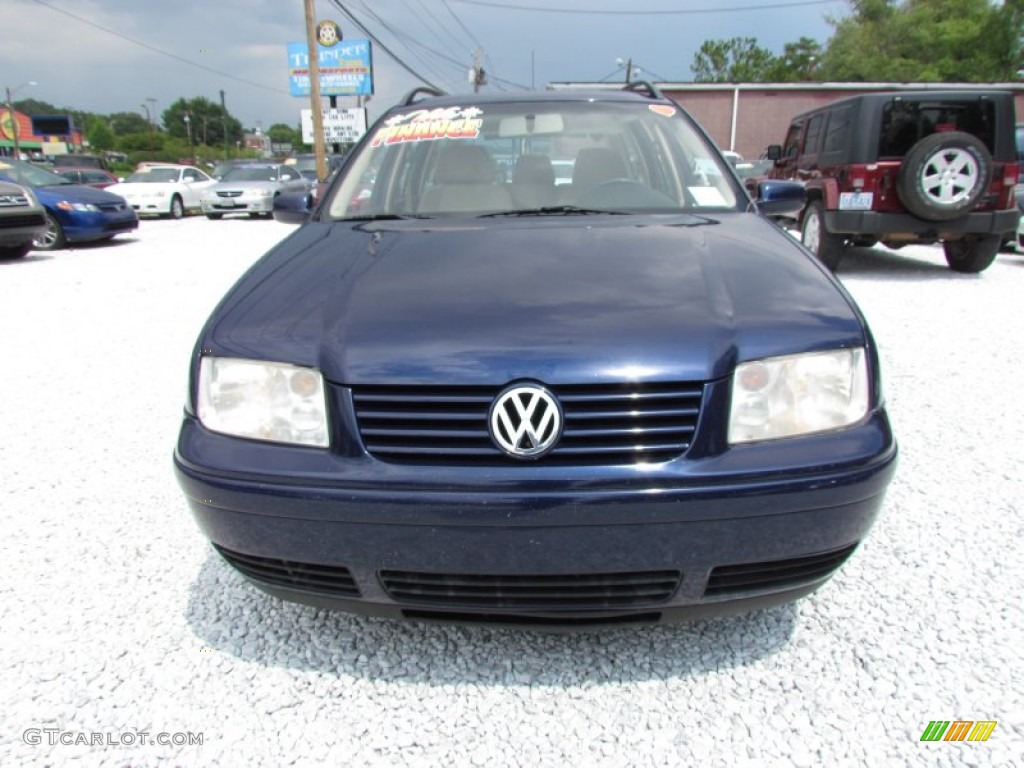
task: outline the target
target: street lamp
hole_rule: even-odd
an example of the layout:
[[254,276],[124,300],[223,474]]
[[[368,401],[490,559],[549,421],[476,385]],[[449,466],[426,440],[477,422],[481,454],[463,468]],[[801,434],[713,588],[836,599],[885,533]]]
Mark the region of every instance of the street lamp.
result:
[[12,102],[13,96],[24,87],[37,85],[36,81],[28,81],[13,88],[6,87],[6,102],[8,113],[8,119],[12,126],[12,133],[14,153],[14,158],[20,161],[19,129]]
[[153,127],[152,121],[149,108],[146,103],[139,104],[145,111],[147,123],[150,132],[152,133]]
[[[193,157],[192,145],[191,118],[188,112],[183,115],[183,119],[186,125],[190,157]],[[193,160],[194,163],[194,157]]]

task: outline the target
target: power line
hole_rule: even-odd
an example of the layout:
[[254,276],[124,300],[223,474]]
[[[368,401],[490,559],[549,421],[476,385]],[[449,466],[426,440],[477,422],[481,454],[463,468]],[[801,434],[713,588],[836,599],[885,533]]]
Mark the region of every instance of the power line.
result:
[[[446,76],[439,72],[432,63],[427,61],[424,57],[417,52],[413,51],[406,40],[407,36],[395,29],[382,18],[364,2],[361,3],[363,11],[368,14],[374,19],[387,31],[408,49],[411,54],[427,69],[431,71],[435,77],[437,77],[446,82],[450,82]],[[365,25],[362,25],[365,30]],[[423,46],[417,42],[418,45]]]
[[95,28],[126,41],[146,49],[194,67],[243,84],[280,94],[289,94],[285,90],[276,88],[235,76],[190,60],[128,36],[75,14],[62,8],[57,7],[43,0],[35,0],[35,2],[49,9],[67,16],[87,25]]
[[435,84],[431,82],[421,75],[389,49],[388,47],[370,32],[348,9],[343,6],[339,0],[330,0],[331,4],[365,33],[367,37],[386,53],[400,66],[419,81],[433,88],[438,88]]
[[582,15],[689,15],[768,10],[833,4],[841,0],[797,0],[757,5],[679,10],[604,10],[526,6],[480,0],[442,0],[447,7],[448,1],[469,5],[507,10],[546,13],[556,13]]

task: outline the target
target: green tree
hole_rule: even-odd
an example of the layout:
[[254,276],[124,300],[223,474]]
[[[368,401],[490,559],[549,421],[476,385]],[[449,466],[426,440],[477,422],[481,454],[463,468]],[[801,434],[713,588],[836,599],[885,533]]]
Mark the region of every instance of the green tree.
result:
[[107,123],[107,119],[99,116],[92,116],[86,124],[85,135],[92,149],[101,151],[113,149],[115,142],[114,134]]
[[843,81],[921,81],[979,82],[1017,80],[1016,71],[1021,67],[1022,27],[1024,20],[1024,0],[1007,0],[999,4],[985,0],[851,0],[852,14],[842,19],[829,19],[835,30],[823,57],[819,75],[824,79]]
[[150,126],[145,117],[135,112],[113,112],[109,117],[109,123],[111,128],[116,136],[122,136],[135,133],[142,133],[150,131]]
[[294,146],[301,143],[301,134],[297,134],[295,130],[288,125],[278,123],[270,126],[267,130],[267,134],[272,143],[289,143]]
[[823,55],[823,49],[817,41],[807,37],[802,37],[795,42],[785,43],[782,54],[774,59],[766,74],[768,82],[792,82],[817,80],[817,69]]
[[696,82],[764,82],[775,61],[773,54],[766,49],[758,46],[756,38],[751,37],[735,37],[728,40],[706,40],[695,55],[691,68]]
[[[243,138],[242,126],[240,122],[222,109],[221,106],[203,97],[197,97],[190,99],[180,98],[169,106],[162,114],[163,126],[172,137],[187,140],[190,129],[192,144],[205,144],[218,146],[224,143],[224,133],[223,126],[226,121],[228,143],[232,145]],[[185,120],[186,114],[190,120]]]

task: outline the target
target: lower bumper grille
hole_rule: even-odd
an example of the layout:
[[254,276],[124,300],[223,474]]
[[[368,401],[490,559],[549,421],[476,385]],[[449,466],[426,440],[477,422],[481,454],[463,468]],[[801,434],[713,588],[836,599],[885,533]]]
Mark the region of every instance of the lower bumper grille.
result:
[[6,216],[0,219],[0,228],[7,229],[41,226],[46,224],[45,218],[40,214],[22,214],[24,215]]
[[809,583],[828,576],[840,567],[856,548],[857,542],[841,549],[819,554],[787,559],[716,567],[712,570],[704,594],[705,598],[777,589]]
[[550,611],[596,611],[629,609],[661,603],[672,597],[681,581],[681,573],[675,570],[577,575],[505,575],[445,574],[386,570],[379,573],[382,585],[389,595],[398,602],[495,609]]
[[249,578],[272,585],[324,593],[340,597],[360,597],[360,592],[349,570],[340,566],[320,565],[253,556],[232,551],[214,544],[215,549],[234,567]]

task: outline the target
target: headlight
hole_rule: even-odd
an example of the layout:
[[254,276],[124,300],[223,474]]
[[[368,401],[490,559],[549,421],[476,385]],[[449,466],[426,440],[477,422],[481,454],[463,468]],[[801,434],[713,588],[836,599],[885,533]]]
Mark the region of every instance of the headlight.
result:
[[56,207],[65,211],[77,211],[96,212],[100,210],[96,205],[81,203],[74,203],[67,201],[60,201],[56,203]]
[[848,349],[771,358],[743,363],[737,366],[733,377],[728,439],[733,444],[790,437],[841,428],[857,422],[868,412],[868,375],[864,348]]
[[253,194],[260,197],[268,197],[273,194],[273,190],[268,188],[257,188],[253,190]]
[[252,439],[324,447],[329,444],[323,376],[316,370],[277,363],[213,357],[204,357],[200,363],[197,410],[201,423],[212,431]]

